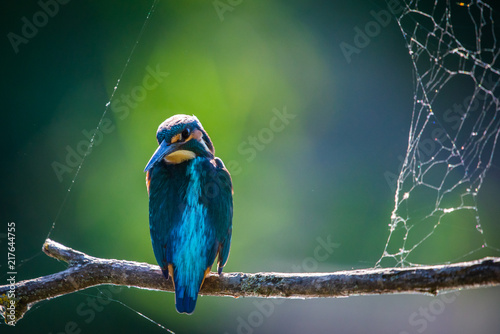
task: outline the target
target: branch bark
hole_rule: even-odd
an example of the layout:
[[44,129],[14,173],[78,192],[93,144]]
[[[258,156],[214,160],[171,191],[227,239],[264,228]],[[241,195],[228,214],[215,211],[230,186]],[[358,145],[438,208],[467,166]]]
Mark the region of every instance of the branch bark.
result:
[[[440,291],[500,285],[500,258],[485,258],[480,260],[455,264],[404,268],[369,269],[342,271],[331,273],[226,273],[220,276],[212,272],[207,278],[200,293],[203,295],[245,297],[311,298],[324,297],[344,297],[358,295],[413,293],[437,295]],[[0,310],[7,324],[15,324],[37,302],[53,298],[95,286],[108,284],[115,285],[130,286],[138,288],[173,292],[172,280],[165,280],[158,265],[121,260],[96,258],[67,247],[47,238],[42,250],[49,256],[66,262],[70,265],[66,270],[46,276],[15,283],[13,290],[11,285],[0,286]]]

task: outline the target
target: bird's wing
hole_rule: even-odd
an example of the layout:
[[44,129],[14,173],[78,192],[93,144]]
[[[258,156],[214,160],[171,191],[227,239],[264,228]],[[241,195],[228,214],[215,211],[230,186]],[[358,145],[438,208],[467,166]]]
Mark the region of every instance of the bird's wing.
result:
[[170,247],[172,230],[179,221],[186,204],[180,200],[177,191],[181,187],[176,184],[176,180],[169,179],[158,174],[163,172],[161,168],[154,168],[147,173],[147,182],[149,193],[149,215],[150,231],[153,249],[155,257],[165,276],[168,278],[168,264],[172,264],[172,247]]
[[208,207],[208,216],[212,223],[215,227],[217,243],[213,256],[209,265],[211,266],[218,252],[218,272],[221,273],[223,268],[227,261],[229,254],[232,230],[233,203],[232,194],[233,192],[231,178],[229,173],[222,161],[218,158],[214,159],[215,172],[213,175],[214,193],[213,204]]

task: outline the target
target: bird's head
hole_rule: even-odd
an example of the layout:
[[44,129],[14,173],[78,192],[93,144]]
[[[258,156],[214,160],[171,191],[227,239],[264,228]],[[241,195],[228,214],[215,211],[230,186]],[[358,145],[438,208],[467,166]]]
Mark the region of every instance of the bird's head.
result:
[[158,129],[156,135],[159,146],[150,159],[144,170],[146,172],[150,170],[155,164],[163,159],[168,163],[173,164],[177,164],[198,157],[214,158],[214,148],[209,136],[203,128],[197,117],[186,115],[174,115],[163,122]]

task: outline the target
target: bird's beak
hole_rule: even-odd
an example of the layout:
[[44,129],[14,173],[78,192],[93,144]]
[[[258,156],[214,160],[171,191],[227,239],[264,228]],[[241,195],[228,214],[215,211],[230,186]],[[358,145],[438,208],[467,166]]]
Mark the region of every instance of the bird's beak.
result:
[[156,150],[150,159],[145,168],[144,171],[145,172],[149,171],[154,165],[164,157],[177,150],[178,149],[178,145],[174,143],[169,145],[166,141],[162,141],[160,145]]

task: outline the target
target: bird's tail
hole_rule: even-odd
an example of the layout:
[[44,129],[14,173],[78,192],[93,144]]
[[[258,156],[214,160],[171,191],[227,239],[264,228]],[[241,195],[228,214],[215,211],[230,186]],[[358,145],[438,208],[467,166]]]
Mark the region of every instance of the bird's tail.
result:
[[200,275],[196,275],[196,278],[191,277],[192,280],[187,281],[185,277],[178,277],[181,275],[176,275],[175,284],[176,309],[179,313],[183,313],[192,314],[195,308],[198,296],[199,291],[203,284],[204,280],[206,276],[209,273],[210,269],[209,267],[205,272]]
[[190,287],[185,287],[180,286],[176,288],[175,297],[176,301],[175,306],[176,304],[176,309],[179,313],[183,313],[192,314],[195,308],[198,295],[198,292],[193,295],[189,294]]

